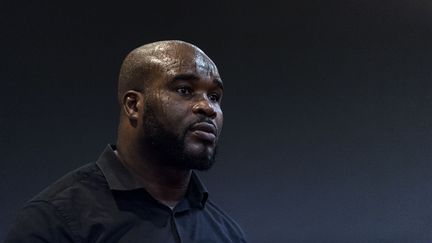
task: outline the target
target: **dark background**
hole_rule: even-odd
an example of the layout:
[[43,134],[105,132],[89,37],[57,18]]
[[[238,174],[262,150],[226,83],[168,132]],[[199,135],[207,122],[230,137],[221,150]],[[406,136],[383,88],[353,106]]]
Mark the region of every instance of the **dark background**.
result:
[[212,170],[202,174],[211,193],[211,198],[217,202],[241,224],[251,242],[432,242],[432,10],[432,2],[428,0],[399,0],[283,1],[233,2],[148,2],[88,3],[84,4],[31,1],[0,4],[1,39],[0,182],[0,242],[16,212],[25,201],[68,171],[96,159],[107,144],[115,142],[118,112],[116,101],[116,81],[121,61],[130,50],[145,43],[165,39],[181,39],[195,44],[205,51],[217,64],[225,84],[224,106],[225,122],[218,162]]

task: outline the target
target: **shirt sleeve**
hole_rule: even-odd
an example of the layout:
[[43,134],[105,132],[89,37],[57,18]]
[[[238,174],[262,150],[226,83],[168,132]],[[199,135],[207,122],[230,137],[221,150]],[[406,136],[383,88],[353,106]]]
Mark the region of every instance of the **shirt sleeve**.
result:
[[77,242],[73,239],[73,235],[67,224],[66,219],[59,215],[54,206],[45,201],[37,201],[35,202],[31,202],[20,210],[15,221],[12,225],[4,243],[41,243],[62,242],[60,243]]

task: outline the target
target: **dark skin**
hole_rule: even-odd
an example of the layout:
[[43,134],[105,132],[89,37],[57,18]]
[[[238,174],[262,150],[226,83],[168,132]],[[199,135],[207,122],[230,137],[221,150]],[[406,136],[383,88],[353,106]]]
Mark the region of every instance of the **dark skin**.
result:
[[[198,48],[188,43],[177,41],[164,41],[141,47],[132,52],[133,61],[141,60],[140,65],[146,65],[147,76],[151,77],[145,84],[145,92],[139,89],[126,89],[119,94],[122,111],[121,112],[116,153],[122,162],[136,177],[153,197],[162,203],[172,208],[184,197],[191,175],[191,169],[176,166],[176,161],[165,161],[164,153],[155,152],[144,138],[148,132],[145,127],[146,106],[151,108],[153,112],[165,129],[180,137],[184,135],[184,152],[192,157],[209,158],[215,153],[216,144],[223,124],[223,114],[221,108],[221,101],[223,93],[223,85],[215,64]],[[206,119],[207,122],[197,122],[201,119]]]

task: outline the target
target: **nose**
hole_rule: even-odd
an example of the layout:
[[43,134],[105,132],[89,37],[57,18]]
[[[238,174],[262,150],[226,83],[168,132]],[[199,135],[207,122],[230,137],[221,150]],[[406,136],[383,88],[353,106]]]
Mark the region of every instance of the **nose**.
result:
[[213,106],[209,101],[208,99],[204,98],[202,98],[195,103],[192,108],[193,113],[205,116],[213,119],[214,118],[215,118],[217,114]]

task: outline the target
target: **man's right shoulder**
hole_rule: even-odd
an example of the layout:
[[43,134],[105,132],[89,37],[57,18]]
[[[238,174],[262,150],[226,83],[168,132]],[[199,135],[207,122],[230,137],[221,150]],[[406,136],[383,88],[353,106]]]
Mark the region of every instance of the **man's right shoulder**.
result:
[[95,163],[90,163],[68,173],[53,183],[27,202],[17,214],[16,220],[10,229],[9,233],[5,242],[11,243],[20,242],[82,242],[80,235],[80,231],[82,222],[80,220],[89,214],[89,209],[97,200],[95,199],[106,200],[110,195],[107,183],[101,171]]
[[59,179],[47,187],[27,202],[28,203],[39,201],[43,201],[52,204],[57,204],[57,203],[65,200],[70,201],[74,201],[78,199],[77,197],[88,196],[92,196],[94,190],[103,190],[109,188],[106,181],[101,171],[96,164],[97,163],[92,162],[87,164],[72,171],[63,176]]

